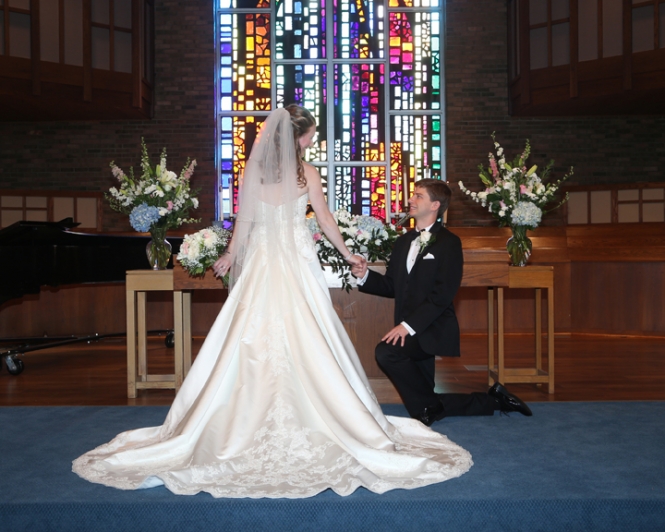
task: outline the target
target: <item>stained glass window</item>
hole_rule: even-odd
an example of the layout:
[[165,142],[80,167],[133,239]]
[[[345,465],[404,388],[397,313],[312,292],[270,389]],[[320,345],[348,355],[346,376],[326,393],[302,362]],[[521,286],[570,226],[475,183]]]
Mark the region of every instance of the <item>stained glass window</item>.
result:
[[218,206],[220,219],[233,216],[237,199],[238,179],[261,125],[271,110],[292,103],[304,106],[314,114],[318,124],[318,143],[307,151],[306,158],[320,170],[331,210],[346,208],[355,214],[368,214],[388,220],[403,209],[416,181],[424,176],[445,179],[445,116],[442,63],[444,26],[442,0],[218,0],[214,17],[217,22],[217,164],[219,179]]

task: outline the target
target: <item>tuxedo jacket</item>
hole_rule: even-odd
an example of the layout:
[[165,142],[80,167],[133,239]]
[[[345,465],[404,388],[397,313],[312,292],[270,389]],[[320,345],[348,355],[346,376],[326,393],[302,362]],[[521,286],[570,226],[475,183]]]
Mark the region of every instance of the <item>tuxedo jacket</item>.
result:
[[420,234],[416,231],[410,231],[396,240],[386,273],[382,275],[370,270],[368,277],[363,285],[358,287],[360,291],[395,299],[395,325],[404,321],[416,332],[415,336],[422,350],[434,356],[460,356],[460,331],[453,304],[453,300],[460,286],[463,269],[463,257],[460,239],[437,222],[431,228],[432,238],[429,244],[419,253],[411,272],[407,271],[406,263],[411,243]]

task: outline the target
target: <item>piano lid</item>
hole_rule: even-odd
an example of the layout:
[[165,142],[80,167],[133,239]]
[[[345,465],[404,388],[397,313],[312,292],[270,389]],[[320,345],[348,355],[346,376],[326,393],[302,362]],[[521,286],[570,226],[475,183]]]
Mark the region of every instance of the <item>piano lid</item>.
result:
[[[36,222],[20,221],[0,231],[0,303],[29,294],[37,294],[44,285],[52,286],[85,283],[125,282],[126,270],[148,269],[146,246],[151,237],[140,235],[136,236],[76,233],[70,230],[78,225],[70,218],[56,222]],[[174,253],[178,252],[182,237],[169,237]]]

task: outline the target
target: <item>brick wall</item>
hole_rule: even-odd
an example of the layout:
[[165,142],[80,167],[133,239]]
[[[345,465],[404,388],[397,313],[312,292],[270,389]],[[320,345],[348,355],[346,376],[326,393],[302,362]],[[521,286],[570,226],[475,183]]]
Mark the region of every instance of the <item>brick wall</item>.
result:
[[[215,171],[214,166],[214,54],[212,23],[212,6],[210,0],[158,0],[155,7],[155,111],[153,120],[16,123],[0,123],[0,188],[63,189],[105,191],[115,184],[108,163],[113,160],[126,171],[133,165],[139,171],[141,136],[145,138],[155,165],[162,147],[167,147],[169,168],[179,173],[187,157],[195,158],[198,164],[192,182],[195,188],[201,188],[201,205],[193,214],[207,224],[214,218]],[[132,231],[126,216],[116,213],[105,207],[102,226],[108,231]]]
[[[532,163],[543,165],[552,158],[556,161],[554,176],[562,176],[568,166],[575,165],[574,181],[580,185],[640,181],[661,181],[665,179],[665,117],[513,118],[508,115],[507,92],[506,0],[448,0],[446,4],[447,30],[446,66],[448,158],[448,174],[455,196],[449,217],[450,225],[496,225],[481,207],[462,198],[455,184],[461,179],[475,190],[480,188],[476,168],[492,147],[490,135],[494,130],[510,157],[521,150],[525,139],[530,138],[533,148]],[[197,214],[207,225],[214,216],[214,58],[212,6],[209,0],[160,0],[156,5],[155,21],[156,25],[155,67],[156,73],[155,117],[149,121],[0,123],[0,188],[106,190],[114,184],[107,165],[111,159],[124,168],[139,164],[139,140],[143,135],[156,158],[162,146],[168,147],[170,167],[177,171],[189,155],[199,162],[193,184],[201,189],[201,206]],[[131,230],[125,217],[106,209],[103,222],[105,230]],[[546,224],[562,223],[560,210],[546,217]]]

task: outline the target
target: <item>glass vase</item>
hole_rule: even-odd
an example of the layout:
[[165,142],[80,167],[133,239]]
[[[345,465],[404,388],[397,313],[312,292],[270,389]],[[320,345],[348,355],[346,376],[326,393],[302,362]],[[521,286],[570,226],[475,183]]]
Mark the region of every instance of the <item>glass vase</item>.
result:
[[510,259],[511,266],[518,266],[522,267],[526,265],[531,254],[532,250],[532,242],[527,236],[527,227],[523,226],[511,226],[512,236],[508,240],[506,246]]
[[152,239],[146,246],[146,252],[150,267],[154,270],[166,270],[172,253],[172,246],[166,239],[166,227],[152,227],[150,231]]

